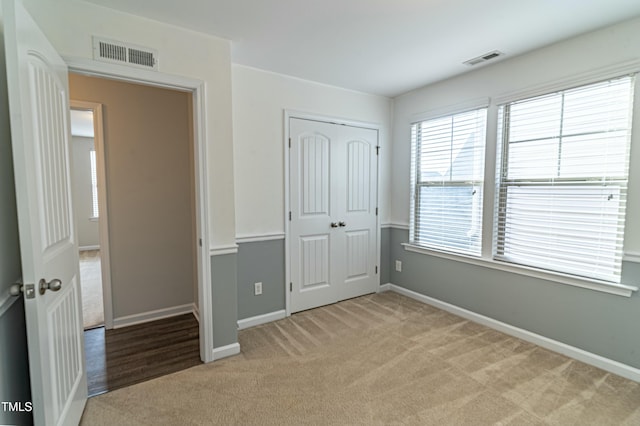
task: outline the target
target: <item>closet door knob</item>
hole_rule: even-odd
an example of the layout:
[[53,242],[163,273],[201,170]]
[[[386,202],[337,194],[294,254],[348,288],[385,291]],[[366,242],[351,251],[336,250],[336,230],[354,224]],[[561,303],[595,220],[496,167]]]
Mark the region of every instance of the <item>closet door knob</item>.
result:
[[342,221],[340,221],[339,224],[340,227],[344,227],[346,226],[346,222]]

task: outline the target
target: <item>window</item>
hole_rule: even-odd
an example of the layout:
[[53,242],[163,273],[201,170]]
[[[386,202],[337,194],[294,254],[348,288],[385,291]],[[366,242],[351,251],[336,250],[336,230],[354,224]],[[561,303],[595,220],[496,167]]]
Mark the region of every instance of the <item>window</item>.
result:
[[91,179],[92,201],[92,218],[98,218],[99,216],[98,200],[97,181],[96,155],[96,152],[93,148],[90,152],[90,163]]
[[482,233],[482,203],[484,164],[484,155],[487,109],[482,108],[457,114],[419,122],[412,125],[412,158],[411,243],[433,249],[480,256]]
[[620,281],[629,159],[633,94],[633,77],[625,77],[506,104],[499,108],[499,126],[498,195],[494,258],[498,260],[615,283]]

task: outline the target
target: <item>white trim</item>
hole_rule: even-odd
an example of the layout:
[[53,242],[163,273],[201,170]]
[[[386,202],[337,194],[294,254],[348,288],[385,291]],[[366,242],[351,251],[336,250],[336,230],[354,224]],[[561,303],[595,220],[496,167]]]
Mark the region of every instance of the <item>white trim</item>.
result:
[[404,223],[392,222],[388,224],[388,227],[391,228],[399,229],[408,231],[410,229],[410,225],[408,223]]
[[[339,117],[313,113],[296,110],[285,109],[285,128],[288,129],[290,119],[295,118],[307,120],[316,121],[333,124],[337,124],[360,128],[364,128],[379,131],[380,129],[380,124],[369,122],[346,119]],[[288,149],[288,137],[286,137],[285,141]],[[287,131],[285,136],[288,136],[288,130]]]
[[234,343],[229,345],[228,345],[217,348],[213,348],[212,355],[213,360],[216,361],[228,357],[236,355],[240,353],[240,343]]
[[201,80],[185,77],[95,61],[90,59],[73,57],[63,57],[68,66],[69,71],[87,75],[104,77],[116,80],[147,85],[192,93],[193,105],[193,133],[196,197],[196,221],[197,237],[202,241],[198,246],[198,256],[197,263],[199,311],[201,315],[201,319],[199,329],[200,353],[201,360],[206,363],[213,361],[213,355],[210,348],[214,347],[213,334],[213,313],[211,284],[210,253],[204,248],[209,247],[208,217],[209,219],[207,142],[206,97],[207,93],[205,82]]
[[147,82],[145,84],[174,90],[178,90],[190,92],[203,82],[192,78],[143,69],[139,69],[123,65],[106,63],[86,58],[67,56],[63,55],[64,60],[68,66],[70,72],[91,76],[98,76],[114,80],[128,82]]
[[236,236],[236,244],[244,243],[259,242],[264,241],[281,240],[285,239],[285,233],[267,233],[269,234],[248,235],[244,235]]
[[410,124],[413,124],[428,120],[455,114],[462,113],[482,108],[488,108],[490,104],[491,100],[489,97],[483,97],[438,108],[415,114],[410,117]]
[[138,324],[140,324],[153,321],[172,317],[189,313],[193,313],[193,304],[186,304],[183,305],[155,310],[116,318],[113,321],[113,328],[116,329]]
[[100,250],[100,245],[88,245],[86,246],[79,246],[78,249],[80,251],[87,251]]
[[289,146],[290,132],[290,120],[292,113],[285,109],[283,117],[284,137],[283,144],[284,184],[284,196],[285,206],[283,218],[283,225],[285,232],[285,311],[287,317],[291,315],[291,291],[286,291],[287,282],[291,287],[290,259],[289,238],[291,221],[289,220],[290,208],[290,150]]
[[192,305],[192,312],[197,321],[200,322],[200,317],[198,304],[194,303]]
[[378,290],[377,293],[380,293],[393,290],[393,284],[389,283],[385,283],[387,284],[382,284],[380,285]]
[[638,287],[628,285],[608,283],[586,278],[580,278],[565,274],[546,271],[524,266],[500,262],[484,258],[480,258],[459,254],[455,254],[437,251],[403,242],[402,245],[406,251],[408,251],[475,265],[549,281],[588,289],[621,296],[630,297],[634,291],[638,291]]
[[238,251],[238,247],[237,243],[232,245],[220,246],[210,247],[210,248],[209,252],[210,256],[215,256],[231,254],[236,254]]
[[[285,195],[285,207],[283,221],[285,232],[285,283],[291,283],[289,238],[290,230],[290,221],[288,217],[290,210],[290,151],[289,147],[290,129],[290,119],[295,118],[349,126],[374,130],[377,132],[377,146],[381,145],[380,124],[358,121],[295,110],[288,109],[284,109],[284,137],[283,141],[284,163]],[[376,240],[377,254],[375,260],[379,272],[381,265],[381,249],[380,216],[376,216]],[[380,154],[376,159],[376,199],[379,208],[380,200]],[[291,291],[285,291],[285,312],[287,317],[291,315]],[[377,275],[378,283],[380,278],[380,274],[378,271]]]
[[201,360],[205,363],[213,362],[213,355],[209,348],[213,347],[213,313],[211,275],[211,264],[210,255],[206,247],[209,247],[209,206],[207,136],[206,101],[206,88],[204,82],[199,82],[197,87],[193,89],[192,104],[194,127],[193,139],[196,144],[194,151],[195,180],[196,238],[201,238],[197,245],[198,303],[199,335],[200,351]]
[[280,310],[269,313],[243,319],[237,321],[238,330],[243,330],[252,327],[283,319],[286,317],[286,310]]
[[640,252],[637,252],[625,251],[623,257],[623,261],[629,262],[640,263]]
[[525,89],[506,93],[494,98],[494,105],[501,105],[531,97],[538,96],[588,84],[607,79],[619,77],[636,72],[640,70],[640,59],[634,59],[616,64],[594,69],[583,73],[575,74],[551,81],[547,83],[530,87]]
[[413,299],[449,312],[453,314],[521,339],[596,367],[636,382],[640,382],[640,369],[601,356],[566,344],[529,331],[459,307],[392,284],[386,284],[385,288]]

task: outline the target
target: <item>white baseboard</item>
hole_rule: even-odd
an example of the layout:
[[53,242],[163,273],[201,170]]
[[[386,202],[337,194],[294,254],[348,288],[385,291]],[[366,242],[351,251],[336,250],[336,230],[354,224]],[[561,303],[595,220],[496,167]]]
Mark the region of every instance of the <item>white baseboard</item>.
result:
[[146,312],[121,317],[113,319],[113,328],[115,329],[148,322],[171,317],[194,312],[192,303],[183,305]]
[[80,246],[79,245],[78,250],[81,251],[100,250],[100,245],[90,245],[86,246]]
[[385,283],[387,284],[380,284],[379,288],[377,292],[379,293],[387,291],[391,291],[393,288],[392,289],[393,284],[389,283]]
[[640,369],[601,356],[517,327],[508,324],[465,309],[392,284],[380,285],[382,291],[393,291],[413,299],[449,312],[472,321],[521,339],[596,367],[640,383]]
[[237,343],[232,344],[213,349],[213,361],[236,355],[240,353],[240,345],[241,344]]
[[267,323],[285,318],[286,316],[286,310],[280,310],[273,312],[269,313],[248,318],[237,321],[238,330],[241,330],[252,327]]

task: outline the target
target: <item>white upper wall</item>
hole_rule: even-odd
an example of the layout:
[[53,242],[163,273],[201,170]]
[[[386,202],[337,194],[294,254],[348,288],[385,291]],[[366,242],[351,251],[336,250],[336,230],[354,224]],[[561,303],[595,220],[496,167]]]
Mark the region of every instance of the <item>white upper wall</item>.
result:
[[229,41],[90,4],[73,0],[23,0],[27,9],[61,55],[76,58],[92,59],[92,35],[158,49],[159,72],[205,81],[206,87],[205,97],[209,178],[209,224],[210,242],[212,246],[223,246],[235,243],[234,185],[233,176],[233,148],[231,98],[231,65]]
[[392,101],[385,97],[370,95],[320,84],[239,65],[233,65],[233,117],[237,237],[242,237],[284,233],[285,204],[284,181],[285,166],[284,161],[284,109],[323,115],[331,117],[378,124],[380,128],[381,155],[380,160],[380,193],[381,223],[388,222],[390,212],[388,207],[390,151],[389,144],[391,131]]
[[[391,219],[393,223],[409,224],[410,123],[423,113],[466,103],[482,98],[491,98],[487,143],[488,176],[493,180],[495,163],[496,134],[496,108],[494,99],[517,92],[565,80],[621,64],[628,61],[640,60],[640,19],[635,19],[555,44],[466,74],[412,91],[395,98],[395,105],[391,185]],[[635,131],[633,139],[625,243],[625,252],[640,252],[640,223],[634,219],[640,216],[640,97],[636,92],[634,123]],[[487,205],[492,206],[493,191],[486,191],[485,213],[487,217]],[[484,222],[485,226],[491,226],[491,220]]]

